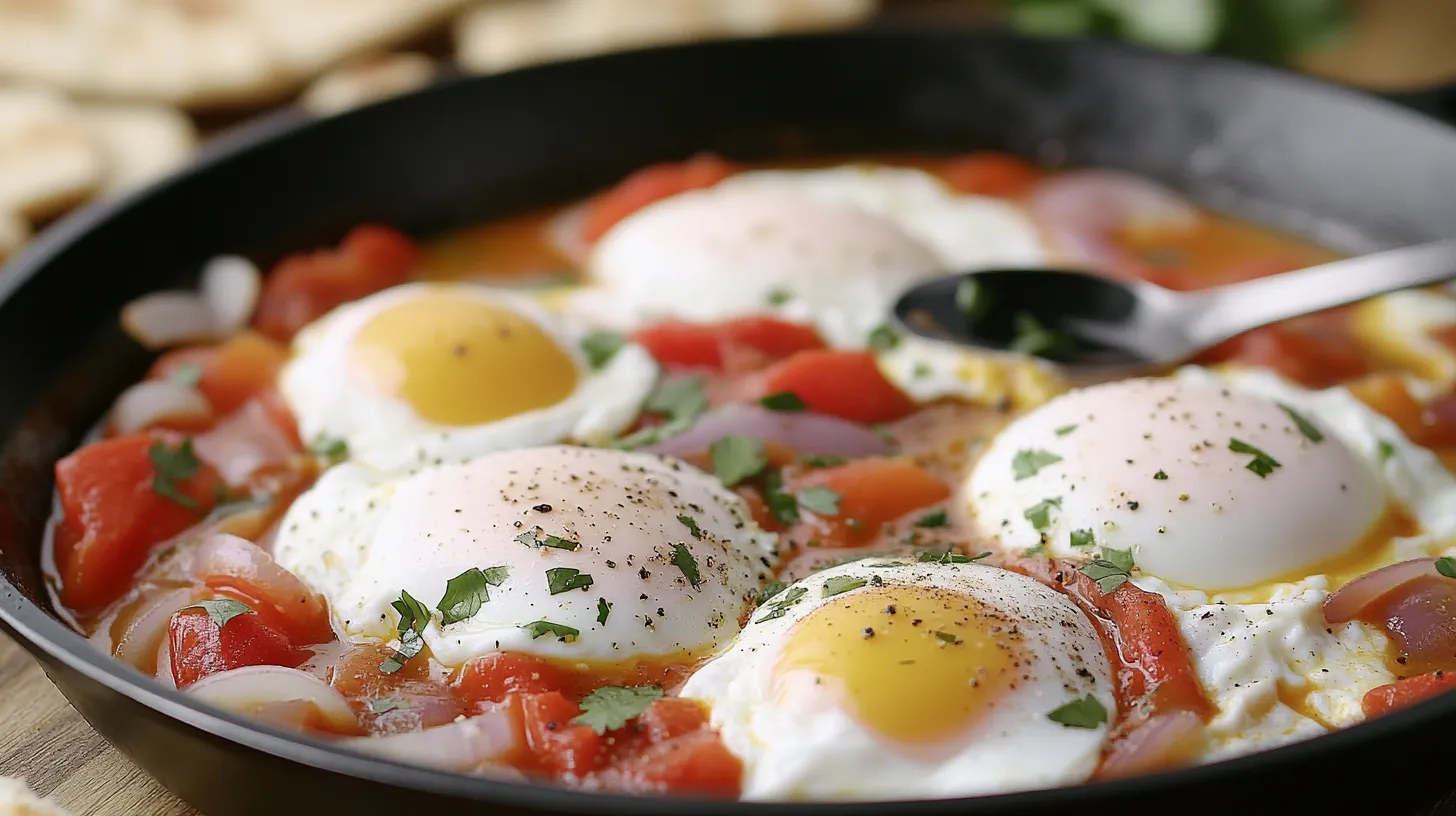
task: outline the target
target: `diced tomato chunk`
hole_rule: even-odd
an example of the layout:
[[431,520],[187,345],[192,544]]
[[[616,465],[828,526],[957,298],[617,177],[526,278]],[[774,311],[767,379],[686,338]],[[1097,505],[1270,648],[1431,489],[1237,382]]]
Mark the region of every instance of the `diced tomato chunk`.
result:
[[1362,699],[1362,710],[1367,718],[1380,716],[1425,700],[1456,687],[1456,672],[1437,671],[1426,674],[1400,679],[1393,683],[1380,686],[1370,690]]
[[422,658],[409,660],[397,671],[387,674],[380,669],[380,665],[396,653],[393,649],[383,645],[361,645],[355,647],[343,655],[335,665],[331,682],[335,689],[350,700],[370,700],[393,696],[405,685],[412,682],[424,682],[430,680],[430,671],[428,661]]
[[266,624],[259,616],[249,613],[235,615],[219,626],[202,608],[186,608],[173,614],[169,628],[169,642],[173,676],[178,688],[184,688],[212,674],[247,666],[272,665],[295,668],[311,656],[310,652],[294,647],[286,637]]
[[759,396],[791,391],[802,400],[810,411],[865,424],[891,422],[907,416],[915,410],[915,404],[882,374],[871,351],[823,350],[800,351],[765,371]]
[[[186,439],[176,434],[143,434],[109,439],[83,447],[58,462],[55,473],[64,518],[55,538],[55,559],[61,582],[61,598],[67,607],[84,613],[98,610],[124,595],[136,570],[145,563],[154,546],[198,523],[212,507],[221,481],[215,470],[199,460],[191,477],[173,480],[158,472],[149,454],[155,445],[178,451]],[[164,496],[156,484],[171,485],[178,496]]]
[[499,703],[512,694],[537,694],[561,690],[566,687],[570,679],[565,671],[538,657],[519,653],[500,653],[473,659],[462,666],[454,682],[455,693],[470,704]]
[[390,228],[377,225],[363,225],[349,232],[337,249],[291,255],[283,259],[267,277],[254,320],[254,328],[275,340],[287,341],[301,328],[339,305],[405,282],[419,258],[419,250],[409,238]]
[[638,718],[638,722],[647,739],[654,743],[663,742],[708,727],[708,715],[703,706],[694,700],[681,698],[664,698],[655,701],[648,706]]
[[808,470],[791,478],[788,489],[796,494],[813,487],[826,488],[838,495],[837,513],[806,516],[788,533],[790,539],[802,542],[813,541],[824,547],[853,547],[867,544],[879,535],[884,525],[916,510],[939,503],[949,497],[951,489],[943,480],[905,458],[862,458],[832,467]]
[[1440,449],[1456,446],[1456,395],[1449,394],[1438,397],[1427,404],[1422,404],[1411,394],[1403,378],[1396,374],[1376,374],[1346,385],[1349,391],[1368,406],[1393,421],[1411,441],[1423,447]]
[[279,373],[287,358],[287,349],[281,344],[255,332],[245,331],[231,338],[202,360],[202,367],[197,386],[219,416],[226,415],[236,410],[251,399],[274,388]]
[[697,730],[665,741],[651,744],[629,759],[602,773],[601,777],[608,788],[635,793],[667,793],[704,796],[716,798],[735,798],[739,795],[743,769],[742,762],[730,752],[716,734],[707,730]]
[[1354,339],[1348,336],[1322,335],[1318,336],[1294,330],[1283,324],[1257,329],[1229,340],[1205,352],[1195,359],[1200,363],[1236,362],[1271,369],[1296,382],[1311,388],[1324,388],[1365,374],[1368,367],[1363,354]]
[[1035,167],[1012,155],[998,152],[975,152],[951,161],[941,168],[940,174],[947,184],[960,192],[981,195],[1013,198],[1025,195],[1040,177],[1041,173]]
[[635,212],[657,201],[692,190],[711,187],[737,172],[737,168],[717,156],[701,155],[680,163],[660,163],[643,168],[633,173],[590,203],[582,230],[582,238],[589,243],[594,243],[619,222]]
[[678,321],[666,321],[643,328],[633,335],[633,340],[645,347],[660,364],[670,367],[697,368],[733,373],[752,371],[805,350],[825,348],[824,341],[813,327],[766,317],[749,317],[711,324],[697,324]]
[[571,720],[580,714],[579,706],[558,691],[521,696],[524,729],[529,747],[538,766],[543,770],[554,774],[582,776],[598,769],[603,761],[604,738],[587,725],[571,725]]

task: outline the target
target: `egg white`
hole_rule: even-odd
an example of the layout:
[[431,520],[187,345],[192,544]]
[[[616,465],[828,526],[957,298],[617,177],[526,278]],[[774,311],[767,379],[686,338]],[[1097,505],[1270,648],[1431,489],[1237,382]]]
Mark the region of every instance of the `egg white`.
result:
[[456,462],[494,451],[573,440],[597,443],[630,428],[657,379],[658,367],[646,350],[635,344],[626,344],[600,370],[591,370],[580,347],[585,333],[565,324],[521,293],[471,284],[451,284],[448,288],[460,298],[474,298],[504,306],[538,325],[571,358],[579,374],[576,391],[555,405],[480,425],[444,426],[422,418],[403,400],[382,393],[351,375],[350,348],[357,331],[380,312],[441,288],[440,284],[418,283],[393,288],[339,307],[303,329],[295,339],[293,356],[279,378],[280,390],[298,422],[304,440],[340,439],[347,443],[350,456],[362,464],[382,471],[400,471],[429,463]]
[[[774,619],[761,607],[729,650],[690,676],[681,694],[707,702],[725,744],[744,761],[743,798],[751,800],[841,800],[912,799],[971,795],[1075,783],[1085,780],[1096,767],[1108,727],[1072,728],[1050,720],[1048,713],[1090,693],[1110,712],[1114,711],[1110,668],[1092,624],[1066,597],[1024,576],[980,564],[925,564],[869,559],[825,570],[795,583],[779,597],[802,588],[802,598]],[[841,707],[777,701],[770,691],[776,659],[795,625],[825,605],[825,584],[847,578],[943,589],[963,594],[1016,620],[1031,659],[1019,665],[1020,682],[998,699],[982,721],[932,757],[893,748]],[[875,590],[873,583],[833,597]]]
[[[389,641],[394,635],[399,617],[390,607],[403,590],[431,609],[443,598],[448,581],[471,569],[505,568],[508,574],[473,617],[446,626],[437,612],[422,635],[437,661],[454,667],[475,656],[506,650],[584,661],[620,663],[640,659],[678,659],[720,648],[738,631],[741,611],[775,564],[776,537],[759,529],[741,500],[711,476],[674,459],[608,449],[552,446],[496,452],[467,462],[426,467],[408,478],[383,474],[351,462],[334,467],[293,503],[283,520],[275,548],[276,560],[325,596],[342,632],[359,640]],[[547,571],[551,569],[574,569],[592,578],[590,587],[551,594]],[[543,620],[579,631],[576,637],[536,636],[522,626]],[[524,544],[517,537],[554,535],[581,544],[574,550]],[[678,545],[688,554],[695,576],[679,565]]]

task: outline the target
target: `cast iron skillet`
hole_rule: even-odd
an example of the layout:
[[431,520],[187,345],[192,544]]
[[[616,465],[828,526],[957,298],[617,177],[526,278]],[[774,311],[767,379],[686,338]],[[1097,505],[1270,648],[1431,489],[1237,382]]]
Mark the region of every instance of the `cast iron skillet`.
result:
[[[1219,60],[1180,58],[1090,42],[1038,42],[992,33],[878,31],[819,37],[714,44],[613,56],[482,79],[456,80],[411,96],[314,124],[273,120],[231,140],[179,177],[133,197],[74,216],[42,237],[0,279],[0,561],[0,622],[40,660],[55,683],[95,728],[173,791],[211,816],[265,813],[666,813],[737,814],[790,808],[607,796],[468,778],[347,754],[200,706],[102,654],[51,615],[40,580],[38,550],[52,490],[51,468],[124,386],[141,376],[148,357],[116,328],[117,309],[131,297],[191,280],[205,258],[243,252],[266,264],[288,250],[320,245],[362,220],[382,221],[420,234],[586,193],[642,165],[710,149],[740,159],[885,150],[962,151],[975,147],[1010,150],[1046,163],[1119,167],[1163,181],[1199,199],[1358,251],[1456,235],[1456,132],[1395,105],[1278,72]],[[1272,753],[1131,781],[970,800],[896,804],[794,806],[795,813],[936,814],[1120,813],[1157,806],[1179,813],[1253,813],[1282,808],[1344,807],[1351,796],[1380,797],[1382,814],[1431,799],[1448,784],[1456,694],[1407,711]]]

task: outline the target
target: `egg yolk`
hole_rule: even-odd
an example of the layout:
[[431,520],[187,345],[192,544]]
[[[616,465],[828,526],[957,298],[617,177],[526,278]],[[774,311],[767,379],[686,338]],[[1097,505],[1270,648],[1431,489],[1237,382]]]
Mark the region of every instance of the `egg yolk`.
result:
[[1024,651],[1014,619],[965,595],[942,589],[901,585],[858,591],[827,603],[793,626],[775,664],[772,687],[775,700],[783,703],[807,682],[831,695],[860,722],[892,741],[911,744],[935,743],[959,733],[976,722],[1013,681]]
[[577,386],[578,370],[572,358],[534,322],[503,305],[438,290],[382,311],[359,329],[353,341],[352,365],[375,389],[406,401],[422,419],[439,424],[461,426],[481,424],[555,405],[571,394]]

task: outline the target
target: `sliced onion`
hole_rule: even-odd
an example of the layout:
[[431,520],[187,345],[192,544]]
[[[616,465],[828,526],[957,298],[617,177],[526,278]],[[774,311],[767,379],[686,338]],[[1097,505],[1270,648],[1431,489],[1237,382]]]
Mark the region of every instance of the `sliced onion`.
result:
[[1434,558],[1422,558],[1397,563],[1371,572],[1341,587],[1324,601],[1323,612],[1327,622],[1333,624],[1344,623],[1358,618],[1374,603],[1400,587],[1424,576],[1436,575]]
[[297,701],[313,704],[324,721],[331,729],[347,733],[358,733],[357,720],[346,698],[332,687],[310,674],[294,669],[277,666],[249,666],[221,672],[204,678],[184,690],[203,701],[232,712],[253,716],[268,712],[270,706]]
[[1112,231],[1124,227],[1142,228],[1163,226],[1175,228],[1190,226],[1198,220],[1197,210],[1175,193],[1155,183],[1122,172],[1107,170],[1082,170],[1059,175],[1038,184],[1030,195],[1029,206],[1035,219],[1057,247],[1077,260],[1099,270],[1114,274],[1125,271],[1128,259],[1112,244]]
[[203,298],[194,293],[169,291],[150,294],[132,301],[122,308],[121,325],[131,337],[150,350],[158,350],[180,344],[211,339],[218,335],[216,321],[211,309]]
[[589,208],[588,204],[581,204],[570,208],[554,217],[547,225],[547,240],[553,248],[568,260],[577,264],[583,264],[590,254],[591,247],[584,238],[584,228]]
[[1205,738],[1203,721],[1197,714],[1185,709],[1151,715],[1116,742],[1103,760],[1096,775],[1100,779],[1122,778],[1185,765],[1202,745]]
[[262,286],[262,274],[252,262],[240,256],[219,256],[209,261],[202,271],[200,289],[202,297],[214,317],[214,331],[219,336],[227,336],[242,330],[251,319],[257,304]]
[[703,416],[691,429],[642,449],[652,453],[679,456],[707,449],[710,444],[723,436],[735,434],[749,436],[790,447],[802,453],[854,457],[891,454],[896,449],[869,428],[838,418],[804,412],[782,412],[751,405],[731,405]]
[[343,744],[355,750],[407,763],[458,771],[472,770],[483,764],[497,761],[522,747],[518,726],[507,710],[500,709],[441,726],[420,731],[350,740]]
[[198,594],[193,588],[171,590],[156,596],[140,613],[134,616],[117,641],[113,651],[114,657],[130,664],[143,672],[152,673],[163,667],[156,664],[159,648],[166,639],[171,618],[175,612],[196,602]]
[[147,380],[135,384],[122,393],[112,409],[111,419],[114,432],[124,435],[135,433],[163,423],[206,424],[212,416],[212,409],[206,398],[196,388],[167,380]]
[[299,625],[303,631],[322,642],[333,629],[325,601],[296,576],[276,563],[266,552],[251,542],[233,535],[216,534],[207,537],[192,553],[190,566],[193,576],[214,588],[233,587],[271,603]]
[[216,468],[225,481],[234,485],[243,483],[256,471],[267,466],[289,463],[296,452],[293,442],[269,416],[267,409],[261,402],[254,400],[249,402],[207,432],[193,439],[194,447],[199,458]]

